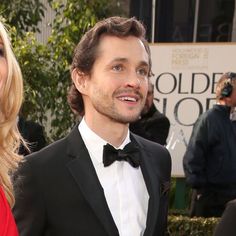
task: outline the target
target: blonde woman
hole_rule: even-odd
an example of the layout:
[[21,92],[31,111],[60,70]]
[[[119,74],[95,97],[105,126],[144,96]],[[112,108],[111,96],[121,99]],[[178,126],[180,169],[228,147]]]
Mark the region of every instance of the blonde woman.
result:
[[23,86],[21,71],[11,48],[10,41],[6,30],[0,21],[0,236],[17,236],[18,234],[14,219],[11,212],[11,208],[14,204],[14,198],[11,180],[9,174],[16,168],[20,158],[17,154],[17,150],[19,146],[21,138],[17,128],[17,116],[22,102]]

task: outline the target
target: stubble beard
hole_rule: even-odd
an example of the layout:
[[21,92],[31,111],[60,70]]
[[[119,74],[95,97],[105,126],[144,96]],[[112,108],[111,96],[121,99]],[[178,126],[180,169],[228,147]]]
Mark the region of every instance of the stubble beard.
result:
[[94,107],[98,113],[103,114],[101,115],[105,116],[111,120],[117,122],[117,123],[126,124],[131,123],[137,120],[140,115],[141,111],[131,116],[123,115],[122,114],[118,112],[113,103],[112,106],[106,107],[102,106],[98,104],[94,104]]
[[[93,104],[94,109],[99,113],[113,121],[118,122],[116,123],[126,124],[131,123],[137,120],[139,117],[144,106],[144,102],[141,103],[143,103],[141,107],[140,105],[140,110],[132,115],[124,115],[119,112],[118,110],[113,99],[112,102],[108,102],[106,105],[103,101],[109,101],[112,99],[107,95],[105,95],[100,92],[102,91],[97,91],[97,99],[92,102]],[[114,99],[115,96],[113,94],[112,98]]]

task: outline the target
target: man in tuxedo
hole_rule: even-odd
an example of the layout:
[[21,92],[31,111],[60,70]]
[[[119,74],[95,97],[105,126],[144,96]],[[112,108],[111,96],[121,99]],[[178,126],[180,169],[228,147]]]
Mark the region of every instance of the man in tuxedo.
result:
[[163,146],[149,141],[129,132],[129,123],[137,119],[144,105],[147,92],[148,79],[151,75],[151,62],[149,46],[145,38],[145,30],[141,23],[133,18],[112,17],[99,22],[83,36],[75,50],[71,68],[72,84],[68,95],[68,99],[71,109],[79,114],[83,114],[83,118],[79,125],[75,126],[68,136],[50,145],[44,149],[28,156],[26,161],[20,166],[15,184],[16,203],[13,211],[19,231],[21,236],[126,236],[136,235],[153,236],[159,236],[164,235],[167,223],[168,191],[170,184],[171,159],[169,153]]
[[164,145],[166,145],[166,141],[168,136],[170,126],[170,122],[168,118],[163,114],[159,111],[156,108],[153,101],[154,99],[154,85],[149,80],[148,87],[148,91],[146,99],[145,105],[140,116],[138,120],[130,124],[130,131],[143,137],[147,139],[158,143]]

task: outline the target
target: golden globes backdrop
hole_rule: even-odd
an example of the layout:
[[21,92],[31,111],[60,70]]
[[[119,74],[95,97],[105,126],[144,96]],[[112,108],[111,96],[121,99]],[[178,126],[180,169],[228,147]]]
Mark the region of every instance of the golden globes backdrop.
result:
[[170,119],[171,125],[167,143],[167,147],[171,154],[172,158],[172,176],[183,177],[184,175],[182,164],[182,160],[191,134],[192,128],[197,118],[204,112],[210,108],[215,104],[215,86],[221,75],[225,72],[231,71],[236,72],[236,44],[232,43],[215,43],[203,44],[199,43],[179,44],[163,44],[151,44],[152,65],[154,76],[152,80],[155,86],[154,94],[156,107]]

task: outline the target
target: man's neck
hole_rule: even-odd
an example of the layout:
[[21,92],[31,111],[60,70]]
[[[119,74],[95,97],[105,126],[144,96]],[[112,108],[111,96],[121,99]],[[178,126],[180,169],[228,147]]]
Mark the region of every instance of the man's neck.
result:
[[229,101],[226,99],[222,99],[218,101],[217,104],[222,105],[223,105],[234,108],[232,105],[232,103],[229,99]]
[[127,135],[128,131],[128,124],[123,124],[107,118],[107,121],[96,119],[89,119],[91,118],[85,116],[84,118],[86,123],[90,129],[94,132],[100,137],[105,140],[109,143],[113,145],[115,147],[119,147],[123,142]]

